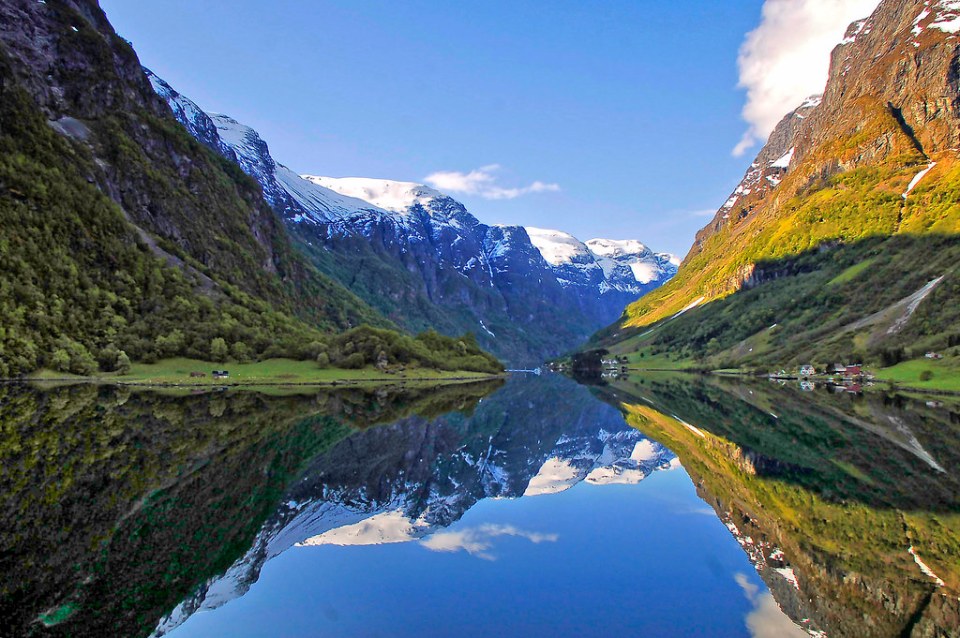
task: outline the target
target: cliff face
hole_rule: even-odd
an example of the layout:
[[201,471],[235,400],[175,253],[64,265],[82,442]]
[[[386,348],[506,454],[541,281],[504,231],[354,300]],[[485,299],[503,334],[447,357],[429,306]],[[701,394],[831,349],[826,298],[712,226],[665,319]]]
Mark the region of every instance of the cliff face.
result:
[[[0,6],[0,37],[18,85],[27,89],[42,113],[55,130],[87,146],[94,156],[97,171],[91,177],[125,212],[134,224],[172,241],[201,263],[227,269],[242,260],[241,252],[256,261],[255,270],[276,273],[283,251],[274,214],[259,202],[256,187],[242,181],[220,188],[207,176],[218,171],[209,155],[193,152],[177,139],[169,109],[152,90],[130,45],[118,37],[95,2],[70,1],[43,3],[21,0]],[[212,235],[217,230],[228,231],[238,244],[224,251]],[[182,184],[186,192],[176,192]]]
[[766,198],[779,186],[794,160],[798,135],[806,120],[822,101],[822,96],[811,96],[799,107],[787,115],[780,121],[736,188],[708,225],[698,232],[693,245],[687,257],[689,259],[701,252],[707,240],[726,226],[732,226],[749,216],[758,206],[762,206]]
[[[731,361],[744,361],[785,362],[816,356],[879,357],[880,351],[947,346],[936,341],[932,321],[952,326],[958,317],[944,309],[959,291],[950,264],[955,263],[960,217],[955,188],[960,171],[956,150],[960,141],[960,39],[960,4],[947,0],[884,0],[870,17],[852,24],[833,54],[823,97],[809,99],[780,123],[733,194],[699,235],[674,280],[629,307],[624,321],[599,335],[607,346],[634,338],[646,326],[669,321],[680,312],[700,305],[648,341],[698,357],[725,356]],[[894,315],[895,306],[935,280],[939,309],[933,303],[919,307],[924,320],[907,316],[881,329],[877,313]],[[775,335],[772,343],[753,343],[772,325],[789,334]],[[854,344],[853,333],[863,330],[862,319],[877,331]],[[639,344],[635,339],[622,347],[633,350]]]

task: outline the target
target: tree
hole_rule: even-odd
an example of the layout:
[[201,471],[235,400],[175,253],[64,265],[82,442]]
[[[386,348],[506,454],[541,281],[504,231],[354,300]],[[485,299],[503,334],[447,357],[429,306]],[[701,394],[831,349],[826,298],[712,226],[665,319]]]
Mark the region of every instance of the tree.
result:
[[94,358],[86,348],[81,344],[77,343],[75,349],[71,354],[70,371],[79,375],[91,375],[97,370],[97,364]]
[[358,369],[363,367],[365,362],[363,355],[358,352],[354,352],[341,361],[340,367],[347,369]]
[[240,363],[244,363],[250,360],[250,350],[246,344],[242,341],[238,341],[233,344],[231,350],[233,359]]
[[322,352],[317,355],[316,360],[317,364],[320,369],[325,369],[330,367],[330,357],[326,352]]
[[210,349],[210,355],[212,360],[218,362],[225,362],[229,354],[228,347],[225,340],[221,337],[217,337],[211,340]]
[[185,338],[183,333],[180,329],[175,329],[166,335],[156,338],[156,344],[159,356],[163,358],[171,357],[182,353],[185,343]]
[[55,371],[65,372],[69,371],[70,360],[70,356],[65,349],[58,349],[54,351],[50,361],[51,366]]
[[101,349],[98,358],[99,367],[103,371],[112,371],[116,370],[120,352],[116,345],[111,343]]
[[121,375],[128,374],[131,368],[131,361],[127,354],[122,350],[120,350],[116,361],[116,372]]

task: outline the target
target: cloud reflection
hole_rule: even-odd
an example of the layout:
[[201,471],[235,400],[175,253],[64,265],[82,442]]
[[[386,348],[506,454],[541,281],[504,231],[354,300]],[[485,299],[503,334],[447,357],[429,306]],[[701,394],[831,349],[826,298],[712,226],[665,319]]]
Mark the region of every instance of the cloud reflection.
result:
[[750,581],[745,574],[737,573],[734,578],[744,591],[746,598],[754,605],[754,609],[746,616],[745,620],[748,630],[753,638],[809,638],[809,634],[793,623],[790,619],[780,608],[773,596],[769,591],[760,592],[758,586]]
[[551,534],[525,531],[511,525],[486,524],[477,527],[438,533],[421,540],[420,544],[431,551],[442,552],[452,552],[465,551],[471,555],[486,560],[495,560],[494,556],[488,552],[492,547],[494,538],[504,536],[511,536],[524,538],[535,544],[543,542],[555,542],[559,539],[557,534]]

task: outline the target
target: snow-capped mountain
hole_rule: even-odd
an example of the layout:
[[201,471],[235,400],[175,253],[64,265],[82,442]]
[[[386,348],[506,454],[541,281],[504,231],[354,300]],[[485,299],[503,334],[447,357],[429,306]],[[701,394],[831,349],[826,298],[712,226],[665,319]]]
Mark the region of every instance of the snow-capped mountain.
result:
[[315,265],[394,321],[412,332],[432,328],[447,334],[475,333],[481,345],[511,364],[535,364],[575,347],[599,328],[617,319],[626,305],[672,277],[676,270],[673,257],[654,253],[636,241],[591,240],[592,248],[563,232],[483,224],[459,202],[441,192],[418,183],[358,177],[340,178],[299,174],[272,159],[267,144],[256,131],[222,114],[208,114],[150,71],[146,72],[156,92],[167,101],[177,118],[197,140],[235,163],[262,186],[265,199],[284,221]]
[[583,295],[593,293],[599,295],[622,293],[622,296],[635,298],[660,285],[675,274],[679,265],[679,259],[672,255],[664,253],[654,253],[638,240],[594,239],[584,242],[563,231],[530,227],[525,227],[530,239],[551,267],[561,285],[581,287]]
[[[560,377],[532,380],[517,379],[479,406],[475,414],[462,423],[449,415],[428,423],[418,416],[353,434],[316,460],[303,477],[292,484],[274,515],[265,523],[250,549],[222,575],[207,582],[162,620],[155,635],[166,635],[197,611],[214,609],[245,594],[256,582],[265,563],[294,547],[306,548],[327,545],[356,546],[422,542],[429,546],[430,537],[458,521],[472,507],[485,498],[522,498],[560,493],[582,482],[596,486],[637,483],[654,472],[678,466],[675,454],[626,424],[618,410],[593,400],[587,389]],[[529,383],[536,383],[536,392],[531,393]]]

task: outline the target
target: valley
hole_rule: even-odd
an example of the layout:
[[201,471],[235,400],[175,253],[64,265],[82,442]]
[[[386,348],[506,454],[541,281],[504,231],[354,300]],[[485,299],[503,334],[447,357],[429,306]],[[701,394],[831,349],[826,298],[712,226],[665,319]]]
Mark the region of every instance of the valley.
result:
[[715,636],[725,638],[960,638],[960,0],[751,0],[738,3],[458,3],[55,0],[0,0],[0,637],[39,638],[345,637]]

